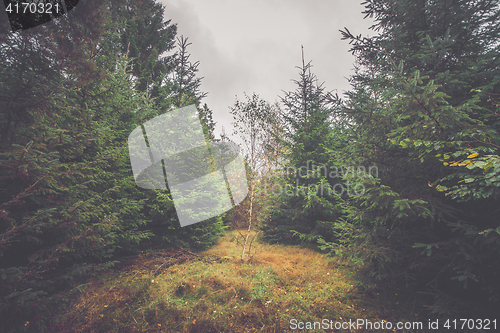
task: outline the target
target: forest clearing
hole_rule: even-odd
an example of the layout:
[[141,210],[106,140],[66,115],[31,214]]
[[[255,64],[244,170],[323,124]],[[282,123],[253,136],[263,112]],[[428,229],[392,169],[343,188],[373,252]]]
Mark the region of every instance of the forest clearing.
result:
[[[240,258],[241,244],[237,243],[238,233],[234,230],[226,235],[212,249],[195,254],[182,249],[175,251],[154,251],[134,257],[104,275],[83,286],[76,301],[68,305],[67,310],[61,314],[62,321],[54,330],[58,332],[269,332],[290,332],[292,319],[304,322],[320,322],[325,319],[342,322],[351,320],[364,319],[374,322],[399,322],[418,321],[414,296],[397,296],[400,286],[385,286],[381,288],[359,282],[349,268],[310,249],[297,246],[273,245],[260,242],[254,245],[254,255],[243,263]],[[377,330],[343,330],[347,332],[367,332]],[[419,332],[419,330],[393,330],[399,332]],[[322,328],[310,332],[324,332]]]
[[[262,332],[306,331],[493,332],[500,325],[500,44],[500,0],[369,0],[359,3],[335,0],[302,1],[190,0],[56,0],[66,12],[47,13],[49,6],[19,5],[19,0],[5,0],[5,12],[0,13],[0,333],[123,332]],[[322,79],[336,77],[348,67],[344,92],[339,80],[327,87]],[[207,64],[191,58],[195,40],[203,45],[195,47]],[[208,94],[223,96],[214,112]],[[349,19],[367,23],[369,35]],[[190,36],[181,34],[181,26],[172,17],[183,21]],[[275,96],[264,96],[271,87],[279,89]]]

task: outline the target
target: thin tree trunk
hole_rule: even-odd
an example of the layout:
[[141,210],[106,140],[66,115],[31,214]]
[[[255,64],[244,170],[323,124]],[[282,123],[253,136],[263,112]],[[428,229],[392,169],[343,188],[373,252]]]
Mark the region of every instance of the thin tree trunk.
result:
[[253,184],[251,185],[250,196],[250,200],[249,219],[249,223],[246,236],[244,246],[243,244],[243,249],[241,259],[243,262],[246,249],[247,245],[250,234],[252,223],[253,203]]

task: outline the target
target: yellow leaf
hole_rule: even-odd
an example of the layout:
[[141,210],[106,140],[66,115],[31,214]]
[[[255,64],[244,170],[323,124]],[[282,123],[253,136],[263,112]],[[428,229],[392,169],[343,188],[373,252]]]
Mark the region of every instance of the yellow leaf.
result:
[[468,156],[466,157],[469,159],[477,157],[479,154],[480,153],[475,153],[471,154]]
[[447,162],[443,162],[444,167],[445,166],[448,166],[450,164]]

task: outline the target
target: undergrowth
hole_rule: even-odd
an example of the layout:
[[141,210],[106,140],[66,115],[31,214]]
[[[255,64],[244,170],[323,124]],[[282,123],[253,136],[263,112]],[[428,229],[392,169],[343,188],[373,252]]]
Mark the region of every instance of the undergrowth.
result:
[[[321,321],[326,318],[334,321],[347,321],[361,318],[373,321],[416,321],[418,317],[413,308],[411,298],[398,298],[396,287],[389,289],[363,283],[355,279],[355,272],[345,266],[314,251],[296,246],[273,245],[257,243],[257,254],[244,263],[239,258],[240,250],[235,240],[236,233],[229,233],[212,249],[196,254],[181,250],[176,256],[170,251],[143,254],[129,260],[116,269],[80,288],[81,296],[61,314],[57,332],[281,332],[290,331],[290,319],[307,322]],[[323,330],[309,330],[309,332],[323,332]]]

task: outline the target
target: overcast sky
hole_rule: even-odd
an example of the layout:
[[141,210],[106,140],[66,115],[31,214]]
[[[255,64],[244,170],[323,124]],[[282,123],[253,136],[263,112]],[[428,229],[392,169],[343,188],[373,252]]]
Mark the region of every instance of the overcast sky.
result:
[[188,49],[191,55],[190,61],[199,61],[199,75],[203,77],[201,90],[209,94],[203,101],[213,110],[217,128],[216,132],[220,133],[223,125],[227,134],[232,132],[231,118],[228,107],[234,104],[236,96],[242,101],[244,92],[250,95],[254,92],[271,103],[279,100],[278,96],[283,96],[283,90],[292,91],[296,88],[291,80],[298,78],[298,69],[294,67],[301,65],[301,46],[303,44],[306,62],[312,60],[313,70],[320,82],[324,82],[327,90],[337,91],[340,95],[349,88],[346,77],[352,74],[354,58],[348,51],[349,45],[347,41],[342,41],[339,30],[347,27],[353,34],[374,35],[368,28],[373,22],[368,19],[363,20],[361,1],[343,0],[160,0],[165,6],[165,20],[169,19],[178,24],[178,36],[187,37],[192,44]]

